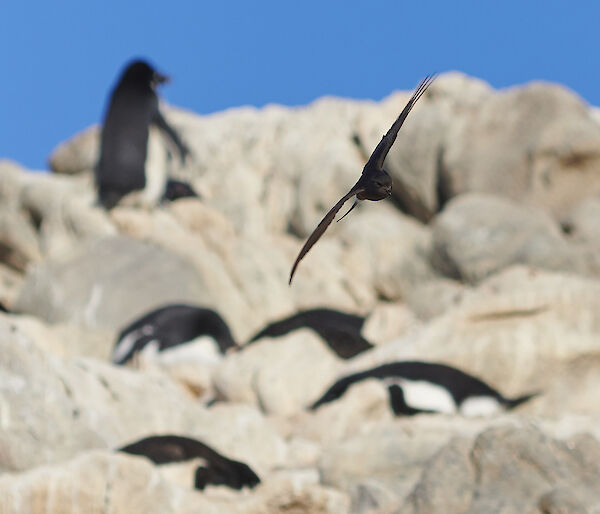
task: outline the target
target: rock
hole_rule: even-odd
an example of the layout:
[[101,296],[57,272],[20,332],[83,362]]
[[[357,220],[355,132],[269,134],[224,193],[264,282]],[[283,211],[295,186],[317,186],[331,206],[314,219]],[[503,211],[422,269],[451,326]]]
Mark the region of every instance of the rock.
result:
[[132,363],[136,369],[149,370],[160,370],[185,387],[202,402],[209,402],[215,398],[215,393],[212,384],[212,376],[216,368],[223,358],[216,346],[208,343],[202,336],[194,340],[172,347],[165,351],[155,353],[153,349],[146,349],[132,359]]
[[24,272],[29,264],[37,262],[41,259],[41,255],[38,244],[37,235],[29,220],[26,219],[20,211],[13,209],[1,207],[0,210],[0,261],[17,271]]
[[50,168],[54,173],[65,174],[74,174],[86,170],[93,170],[99,158],[99,151],[101,128],[98,124],[76,134],[66,141],[59,144],[52,152],[48,160]]
[[0,470],[24,470],[39,465],[67,459],[84,450],[95,448],[116,448],[152,434],[181,434],[200,439],[231,458],[243,461],[263,472],[283,463],[287,446],[258,410],[244,406],[224,405],[207,410],[193,401],[193,397],[163,374],[134,372],[124,367],[115,367],[90,359],[71,359],[64,361],[44,352],[14,325],[8,325],[0,318],[0,348],[3,358],[0,364],[0,374],[3,378],[0,411]]
[[24,470],[38,465],[66,459],[85,449],[113,447],[152,433],[186,432],[205,415],[184,392],[164,376],[137,374],[124,368],[115,368],[93,360],[81,359],[64,362],[40,349],[15,326],[0,320],[2,333],[1,344],[3,358],[1,362],[2,390],[0,448],[0,467],[5,470]]
[[206,442],[222,453],[233,459],[245,462],[260,476],[275,468],[282,468],[285,464],[288,451],[287,446],[281,435],[276,430],[274,424],[257,409],[253,406],[230,403],[218,403],[206,411],[206,417],[196,417],[192,426],[187,430],[190,436]]
[[[302,329],[276,339],[264,339],[228,356],[218,368],[215,374],[215,386],[219,394],[230,401],[245,402],[260,406],[265,412],[289,415],[302,410],[316,398],[335,375],[341,361],[318,336],[308,329]],[[312,377],[308,382],[306,376]]]
[[77,251],[82,242],[103,236],[116,234],[116,231],[103,210],[95,206],[95,193],[93,189],[90,176],[79,175],[73,178],[58,175],[41,174],[31,178],[21,191],[21,208],[25,210],[34,221],[39,230],[39,244],[45,256],[59,258]]
[[[456,367],[483,380],[506,396],[511,397],[538,391],[543,392],[539,397],[522,405],[516,412],[532,412],[553,419],[560,419],[564,414],[565,400],[576,413],[597,415],[596,402],[589,403],[589,387],[594,387],[593,368],[600,350],[598,343],[600,324],[598,300],[600,296],[600,282],[566,274],[538,271],[522,267],[516,267],[489,278],[476,288],[464,290],[455,304],[444,313],[394,341],[381,345],[343,364],[339,377],[384,363],[399,360],[421,360],[439,362]],[[574,397],[568,400],[571,389]],[[581,393],[581,402],[576,398]]]
[[106,510],[134,514],[188,514],[199,513],[216,514],[224,512],[235,514],[260,514],[264,513],[333,514],[348,512],[349,500],[344,494],[322,486],[310,480],[297,481],[294,476],[277,476],[253,490],[233,491],[220,487],[209,487],[201,493],[195,491],[188,486],[181,486],[170,481],[168,470],[155,466],[145,458],[97,450],[85,453],[64,464],[40,467],[25,473],[16,473],[3,474],[0,478],[0,506],[3,514],[20,514],[24,509],[32,514],[74,514],[78,512],[98,512]]
[[[587,467],[587,458],[582,457],[581,439],[565,443],[549,437],[534,427],[494,427],[485,431],[478,436],[472,446],[466,444],[464,440],[454,441],[435,456],[399,513],[419,513],[443,511],[449,514],[463,512],[502,512],[511,513],[534,512],[537,506],[543,507],[543,512],[560,512],[561,505],[571,504],[585,512],[600,505],[600,498],[596,485],[600,479],[598,466]],[[585,448],[596,456],[600,451],[600,442],[587,438]],[[565,488],[571,493],[567,497],[564,492]]]
[[23,275],[12,268],[6,265],[0,263],[0,301],[5,307],[10,308],[18,295],[23,283],[24,277]]
[[377,304],[367,318],[361,332],[366,339],[374,344],[379,344],[384,343],[402,336],[415,328],[419,323],[414,314],[405,304],[385,302],[382,302]]
[[432,258],[434,265],[448,277],[475,283],[501,269],[513,264],[525,264],[539,268],[570,271],[579,269],[580,261],[549,216],[540,210],[491,195],[467,194],[456,198],[449,203],[444,210],[435,220],[433,227],[434,248]]
[[[409,190],[413,192],[412,204],[419,208],[409,213],[426,223],[441,207],[441,203],[447,199],[448,192],[440,190],[441,171],[440,166],[446,147],[452,139],[452,134],[457,131],[456,127],[472,116],[494,93],[489,85],[482,81],[456,72],[450,72],[439,76],[413,110],[401,130],[400,135],[391,149],[385,162],[385,168],[394,178],[393,197],[402,203]],[[411,92],[393,94],[382,102],[381,109],[366,111],[359,119],[357,132],[364,144],[366,158],[376,146],[393,121],[403,109],[411,94]]]
[[[339,400],[324,405],[317,410],[301,413],[295,418],[291,431],[294,436],[316,442],[327,448],[334,444],[348,439],[356,435],[366,428],[382,422],[391,420],[393,416],[389,404],[389,396],[386,389],[379,381],[367,380],[354,386]],[[319,393],[311,398],[313,404],[335,380],[331,380]]]
[[[173,107],[164,111],[194,154],[173,176],[190,182],[201,196],[146,210],[120,206],[107,213],[95,206],[93,171],[99,131],[94,127],[63,145],[51,158],[57,173],[29,173],[11,162],[0,161],[0,194],[5,229],[0,236],[10,266],[0,263],[0,299],[21,314],[0,314],[0,511],[91,512],[191,512],[354,512],[573,512],[598,510],[600,411],[596,396],[600,358],[600,260],[595,223],[600,132],[597,113],[561,87],[538,84],[496,92],[483,82],[455,73],[441,75],[409,116],[385,163],[394,178],[394,198],[387,202],[365,202],[341,223],[334,223],[302,262],[291,288],[286,284],[292,263],[307,236],[330,207],[355,183],[368,156],[405,104],[411,92],[397,92],[381,102],[322,99],[303,107],[239,108],[202,117]],[[189,356],[134,371],[106,364],[117,330],[149,310],[176,300],[216,309],[229,325],[239,343],[269,322],[307,308],[327,307],[369,316],[363,333],[377,346],[347,361],[339,360],[315,334],[306,330],[214,358],[210,363]],[[444,415],[394,418],[385,385],[374,379],[354,386],[339,400],[312,411],[306,409],[339,377],[392,361],[410,359],[446,363],[484,380],[508,398],[539,391],[540,395],[511,411],[487,419]],[[188,468],[156,468],[145,460],[112,454],[111,450],[150,434],[173,433],[200,439],[228,457],[249,463],[263,482],[250,492],[209,486],[202,494],[192,491]],[[216,402],[204,407],[197,394],[217,392]]]
[[564,87],[541,83],[532,83],[527,85],[510,88],[490,95],[458,123],[444,148],[441,167],[447,178],[448,196],[453,196],[468,192],[478,192],[505,196],[515,201],[546,209],[559,219],[581,200],[600,190],[600,176],[597,172],[600,162],[600,127],[581,100]]
[[586,199],[574,207],[574,208],[567,216],[564,223],[567,233],[573,240],[584,243],[589,243],[596,247],[600,244],[600,229],[597,224],[596,221],[600,215],[600,198],[593,196]]
[[18,514],[25,511],[35,514],[67,514],[79,512],[98,512],[108,509],[114,512],[155,514],[173,513],[182,514],[196,512],[218,513],[224,505],[214,504],[192,490],[171,486],[161,478],[158,469],[147,460],[122,454],[114,454],[96,450],[85,453],[66,463],[59,465],[39,467],[26,473],[16,474],[3,474],[0,478],[0,508],[4,514]]
[[[419,481],[424,469],[432,458],[452,439],[462,433],[475,435],[486,424],[481,420],[470,420],[440,416],[423,415],[409,418],[365,424],[352,436],[346,436],[337,442],[326,445],[319,466],[323,483],[345,491],[355,491],[354,498],[357,503],[357,489],[363,488],[372,491],[373,501],[378,508],[389,508],[398,504],[411,493]],[[453,469],[450,465],[446,470]]]
[[573,491],[559,486],[551,491],[541,496],[539,503],[539,508],[542,513],[547,514],[585,514],[589,511],[581,500],[574,495]]
[[448,514],[453,513],[468,512],[473,498],[472,484],[476,481],[476,473],[468,457],[472,446],[472,441],[467,438],[457,437],[450,440],[430,461],[424,468],[423,472],[414,488],[408,497],[404,508],[399,510],[404,514],[431,513],[442,510]]
[[14,327],[28,336],[38,347],[51,354],[62,358],[79,357],[91,357],[101,360],[109,360],[114,342],[112,332],[86,330],[71,324],[63,323],[52,325],[47,324],[35,317],[24,315],[0,315],[6,323]]
[[430,280],[435,276],[424,256],[431,252],[431,233],[419,223],[395,212],[391,205],[382,202],[376,205],[369,203],[363,206],[354,217],[344,219],[340,225],[337,236],[344,247],[344,262],[346,270],[356,280],[359,276],[368,284],[374,287],[379,297],[392,301],[402,299],[412,287],[420,283]]
[[134,319],[159,305],[177,302],[203,303],[206,297],[201,279],[192,265],[185,260],[162,248],[125,237],[119,236],[99,239],[83,245],[75,255],[58,260],[48,260],[29,272],[15,306],[16,311],[38,316],[51,323],[68,322],[92,329],[118,330]]
[[417,318],[424,320],[429,320],[441,314],[459,301],[465,288],[465,285],[457,281],[441,277],[420,284],[416,284],[415,287],[407,290],[404,299],[412,311],[416,314]]
[[34,175],[31,173],[27,173],[27,170],[15,162],[5,159],[0,159],[0,197],[2,201],[2,205],[7,208],[18,208],[20,200],[20,193],[29,176]]

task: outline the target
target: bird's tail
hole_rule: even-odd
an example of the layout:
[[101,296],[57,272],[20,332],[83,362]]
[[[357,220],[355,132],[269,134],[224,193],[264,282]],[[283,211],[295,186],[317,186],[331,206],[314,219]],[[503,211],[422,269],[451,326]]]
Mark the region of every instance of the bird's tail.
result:
[[338,222],[340,221],[345,217],[355,208],[358,203],[358,197],[357,199],[356,197],[354,202],[348,211],[341,217],[336,221]]
[[510,410],[520,405],[541,394],[541,391],[536,392],[525,395],[512,399],[504,399],[502,403],[503,403],[507,410]]

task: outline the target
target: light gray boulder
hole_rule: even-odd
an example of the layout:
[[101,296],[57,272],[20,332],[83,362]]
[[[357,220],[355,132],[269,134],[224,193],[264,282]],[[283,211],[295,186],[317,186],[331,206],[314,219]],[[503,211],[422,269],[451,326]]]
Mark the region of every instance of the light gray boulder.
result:
[[87,170],[93,170],[99,158],[99,151],[101,126],[95,125],[76,134],[67,140],[61,143],[53,150],[48,159],[48,163],[50,168],[54,173],[72,175]]
[[475,284],[489,275],[513,264],[523,264],[550,270],[576,271],[583,267],[581,257],[568,243],[553,220],[544,211],[497,196],[472,193],[459,196],[452,200],[436,218],[433,224],[433,242],[432,263],[446,276]]
[[573,93],[562,86],[536,82],[527,85],[501,90],[489,96],[475,109],[458,122],[445,146],[442,162],[443,173],[447,176],[448,197],[467,192],[478,192],[505,196],[517,202],[523,202],[546,210],[559,219],[581,200],[600,190],[600,154],[598,150],[600,143],[600,126],[593,118],[588,107]]
[[45,261],[28,273],[14,310],[37,316],[51,323],[68,322],[94,329],[119,330],[131,321],[153,308],[167,303],[178,302],[204,303],[206,296],[201,278],[191,263],[167,250],[153,245],[122,236],[97,239],[81,246],[75,254],[65,258]]
[[273,339],[265,338],[245,347],[242,351],[230,354],[217,368],[214,377],[215,386],[220,396],[230,401],[243,402],[259,406],[266,412],[282,415],[290,415],[303,410],[314,400],[335,376],[341,361],[318,335],[307,329],[301,329],[282,337]]
[[[413,514],[443,511],[449,514],[463,512],[509,513],[538,512],[592,512],[600,507],[600,494],[597,488],[600,472],[597,460],[600,455],[600,442],[589,436],[582,435],[565,442],[554,439],[538,429],[531,427],[513,427],[493,427],[483,432],[470,445],[463,439],[452,441],[433,458],[404,506],[396,512]],[[575,510],[560,510],[565,506],[572,506]]]

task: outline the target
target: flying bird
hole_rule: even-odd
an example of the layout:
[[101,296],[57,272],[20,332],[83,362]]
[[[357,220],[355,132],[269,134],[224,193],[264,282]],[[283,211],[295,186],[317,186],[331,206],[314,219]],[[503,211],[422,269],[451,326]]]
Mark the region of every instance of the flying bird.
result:
[[392,188],[392,178],[383,167],[384,162],[389,151],[396,139],[398,132],[412,108],[435,79],[435,74],[425,77],[420,83],[401,113],[388,131],[382,138],[365,165],[361,176],[357,182],[330,210],[321,221],[301,249],[291,270],[289,281],[290,286],[298,265],[302,259],[323,234],[345,202],[356,195],[356,200],[352,206],[340,220],[348,214],[357,204],[359,200],[365,200],[378,201],[391,196]]

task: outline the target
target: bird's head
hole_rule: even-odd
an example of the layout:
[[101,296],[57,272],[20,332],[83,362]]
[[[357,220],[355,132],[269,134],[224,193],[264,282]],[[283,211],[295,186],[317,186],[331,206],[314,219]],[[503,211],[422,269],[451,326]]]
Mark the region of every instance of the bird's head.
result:
[[168,76],[160,73],[156,70],[147,62],[143,60],[134,60],[128,65],[123,74],[122,81],[140,84],[151,87],[153,90],[157,86],[170,80]]
[[392,178],[384,169],[373,174],[364,184],[364,191],[360,194],[361,199],[365,199],[375,201],[381,200],[391,196],[392,190]]

